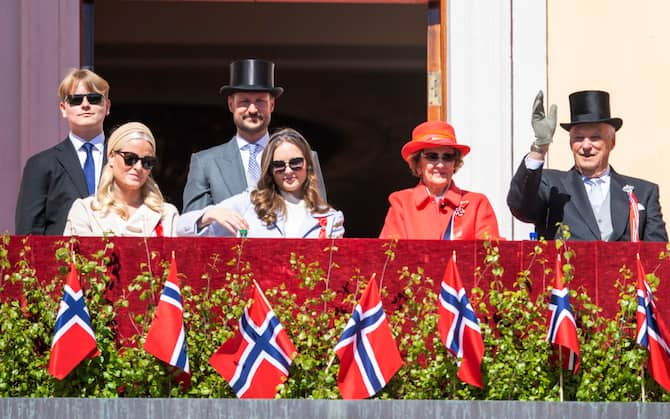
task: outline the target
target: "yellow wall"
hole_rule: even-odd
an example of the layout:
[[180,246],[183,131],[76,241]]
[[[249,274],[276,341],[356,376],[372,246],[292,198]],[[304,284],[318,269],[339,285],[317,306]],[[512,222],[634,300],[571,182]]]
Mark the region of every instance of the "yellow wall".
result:
[[[637,2],[618,0],[548,0],[548,101],[558,104],[558,122],[570,122],[568,95],[577,90],[597,89],[609,91],[612,116],[622,117],[624,124],[617,134],[617,143],[610,160],[611,165],[620,173],[653,181],[660,185],[662,205],[665,209],[665,220],[670,223],[670,169],[665,169],[670,157],[670,134],[667,129],[670,122],[670,81],[670,22],[670,3],[666,0],[648,0]],[[572,156],[569,150],[567,132],[558,126],[551,152],[548,167],[566,169],[572,166]]]

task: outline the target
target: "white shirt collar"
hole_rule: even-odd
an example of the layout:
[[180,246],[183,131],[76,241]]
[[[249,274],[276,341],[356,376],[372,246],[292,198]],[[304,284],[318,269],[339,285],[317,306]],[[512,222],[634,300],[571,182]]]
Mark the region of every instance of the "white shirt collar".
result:
[[105,137],[103,132],[102,132],[89,141],[87,141],[71,132],[70,131],[69,136],[70,140],[75,148],[75,150],[80,150],[84,143],[88,142],[94,145],[95,149],[103,153],[104,149],[104,145]]
[[595,182],[599,181],[605,183],[609,183],[611,170],[609,166],[608,166],[604,173],[599,177],[595,178],[589,178],[585,176],[582,175],[582,182],[587,183],[591,180]]
[[[251,143],[242,137],[238,134],[235,134],[235,139],[240,150],[246,145]],[[267,145],[269,141],[269,134],[266,132],[264,136],[259,139],[255,144],[261,145],[261,149],[264,149]]]

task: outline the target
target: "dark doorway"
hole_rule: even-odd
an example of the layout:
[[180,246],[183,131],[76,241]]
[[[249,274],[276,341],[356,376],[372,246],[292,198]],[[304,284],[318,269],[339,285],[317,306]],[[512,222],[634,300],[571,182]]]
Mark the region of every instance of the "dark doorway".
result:
[[112,112],[107,120],[107,129],[131,120],[147,123],[158,139],[160,164],[154,175],[167,199],[180,208],[191,153],[228,141],[234,133],[233,119],[218,94],[218,87],[228,81],[228,64],[235,59],[254,57],[270,59],[277,64],[276,83],[287,90],[279,100],[272,118],[271,130],[287,126],[300,130],[319,154],[330,203],[344,212],[347,237],[376,237],[380,231],[388,205],[387,194],[415,183],[400,155],[400,148],[409,137],[414,126],[426,118],[425,41],[426,5],[383,5],[161,2],[96,0],[95,69],[111,83]]

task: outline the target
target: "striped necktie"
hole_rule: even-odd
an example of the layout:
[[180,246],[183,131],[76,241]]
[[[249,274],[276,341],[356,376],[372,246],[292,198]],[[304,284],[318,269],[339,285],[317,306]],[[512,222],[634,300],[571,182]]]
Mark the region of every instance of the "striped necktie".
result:
[[261,147],[257,144],[252,144],[250,143],[245,146],[249,153],[249,158],[247,172],[249,177],[252,182],[251,186],[255,187],[260,177],[260,167],[257,160],[257,157],[261,150]]

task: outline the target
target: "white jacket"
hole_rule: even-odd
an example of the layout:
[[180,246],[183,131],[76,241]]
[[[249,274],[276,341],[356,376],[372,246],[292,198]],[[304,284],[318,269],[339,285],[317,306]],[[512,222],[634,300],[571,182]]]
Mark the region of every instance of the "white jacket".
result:
[[[231,237],[235,235],[216,222],[198,230],[197,222],[208,209],[215,207],[228,208],[236,211],[246,220],[249,225],[246,237],[267,238],[286,238],[284,217],[279,213],[276,221],[273,225],[267,226],[260,220],[251,201],[250,194],[248,190],[231,197],[215,205],[211,205],[203,209],[186,213],[180,217],[176,228],[178,236],[200,236]],[[326,238],[341,238],[344,234],[344,217],[341,211],[330,208],[326,213],[317,213],[305,214],[300,224],[300,233],[296,236],[290,238],[318,238],[323,226]]]

